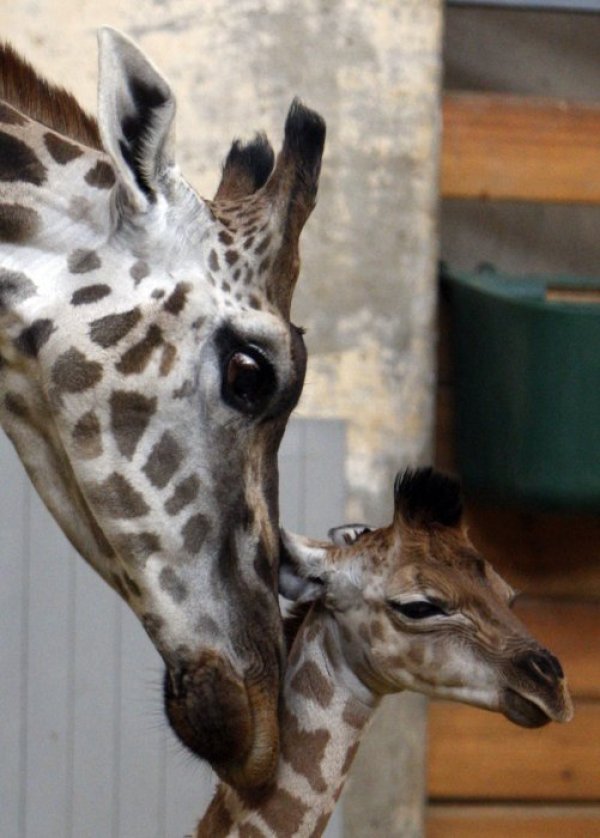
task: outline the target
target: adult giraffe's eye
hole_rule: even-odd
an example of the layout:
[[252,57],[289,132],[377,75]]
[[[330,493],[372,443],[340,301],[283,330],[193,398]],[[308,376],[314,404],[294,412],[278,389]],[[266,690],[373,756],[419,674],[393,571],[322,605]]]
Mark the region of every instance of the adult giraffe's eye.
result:
[[419,620],[437,616],[447,616],[447,611],[440,605],[427,600],[416,601],[401,603],[390,599],[389,604],[393,610],[412,620]]
[[254,413],[260,410],[274,391],[276,384],[276,380],[273,368],[257,350],[252,348],[236,351],[229,356],[225,365],[222,390],[224,399],[232,406],[245,413]]

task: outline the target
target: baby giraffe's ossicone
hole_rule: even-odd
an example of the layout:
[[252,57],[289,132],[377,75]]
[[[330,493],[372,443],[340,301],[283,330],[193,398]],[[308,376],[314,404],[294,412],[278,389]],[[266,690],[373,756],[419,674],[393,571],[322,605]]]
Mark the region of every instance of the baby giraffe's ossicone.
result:
[[291,642],[280,713],[281,751],[274,785],[261,799],[251,801],[222,784],[197,829],[196,838],[228,836],[285,836],[289,838],[317,838],[325,829],[368,723],[384,695],[408,689],[501,712],[512,721],[524,727],[539,727],[551,721],[568,722],[573,711],[560,662],[530,635],[511,610],[513,591],[476,551],[468,539],[463,522],[459,483],[428,468],[399,476],[394,487],[395,513],[390,526],[376,530],[360,524],[331,530],[332,543],[316,541],[282,532],[280,588],[284,596],[303,604],[288,625]]

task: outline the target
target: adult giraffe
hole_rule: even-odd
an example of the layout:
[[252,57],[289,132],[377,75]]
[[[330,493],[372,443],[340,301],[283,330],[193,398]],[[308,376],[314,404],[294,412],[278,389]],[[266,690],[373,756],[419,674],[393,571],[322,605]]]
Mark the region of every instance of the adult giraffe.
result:
[[391,525],[374,531],[365,526],[342,527],[332,531],[333,544],[282,533],[284,548],[280,583],[283,595],[309,606],[297,615],[283,690],[279,768],[272,788],[258,799],[246,798],[221,784],[195,834],[199,838],[318,838],[326,827],[364,733],[383,696],[408,689],[501,712],[510,720],[523,727],[539,727],[551,721],[568,722],[573,708],[560,662],[531,636],[510,609],[513,591],[476,551],[468,539],[462,520],[461,496],[457,482],[428,468],[399,476],[394,487],[395,514]]
[[241,790],[267,784],[276,766],[278,746],[277,706],[283,657],[282,629],[276,594],[278,549],[277,450],[289,415],[300,394],[306,367],[302,334],[288,319],[298,268],[298,239],[315,199],[326,127],[319,116],[295,101],[286,120],[284,145],[276,161],[266,137],[232,145],[214,201],[200,199],[178,172],[174,150],[175,99],[167,82],[132,42],[112,29],[103,29],[99,38],[99,125],[64,91],[49,85],[6,45],[0,52],[0,266],[0,418],[39,493],[75,548],[134,609],[166,663],[165,706],[173,730],[192,751],[211,762],[222,778]]

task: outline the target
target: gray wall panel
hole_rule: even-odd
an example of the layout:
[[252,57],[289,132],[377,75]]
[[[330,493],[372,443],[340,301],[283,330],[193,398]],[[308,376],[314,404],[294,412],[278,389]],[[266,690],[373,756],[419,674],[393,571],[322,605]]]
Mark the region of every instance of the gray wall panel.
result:
[[[0,669],[4,673],[0,694],[0,837],[11,838],[178,838],[190,832],[212,794],[213,780],[210,770],[196,762],[177,742],[164,723],[161,697],[162,663],[134,616],[80,558],[76,556],[32,490],[7,438],[0,436]],[[292,422],[281,450],[281,518],[291,530],[323,537],[328,528],[343,521],[344,489],[344,424],[338,421],[308,420]],[[337,815],[326,834],[330,838],[342,835]]]

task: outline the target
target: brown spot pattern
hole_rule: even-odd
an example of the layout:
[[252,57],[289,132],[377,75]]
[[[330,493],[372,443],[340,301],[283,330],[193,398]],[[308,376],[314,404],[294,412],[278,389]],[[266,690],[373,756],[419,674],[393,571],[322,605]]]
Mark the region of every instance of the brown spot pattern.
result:
[[209,268],[213,271],[217,272],[219,269],[219,262],[217,254],[214,249],[210,251],[209,260]]
[[74,292],[71,298],[71,303],[75,306],[94,303],[102,299],[111,293],[111,290],[109,286],[105,284],[92,284],[81,288]]
[[36,294],[36,285],[25,274],[0,268],[0,313]]
[[54,364],[52,370],[52,381],[60,391],[72,393],[82,392],[95,386],[102,379],[102,367],[98,362],[90,361],[76,348],[72,348],[61,354]]
[[226,245],[232,244],[234,240],[232,235],[226,230],[221,230],[218,237],[220,242]]
[[110,573],[110,582],[112,586],[126,602],[129,602],[129,594],[127,590],[124,585],[120,575],[114,572]]
[[158,488],[164,488],[178,469],[183,459],[184,453],[177,441],[169,431],[165,431],[158,442],[154,446],[143,469],[149,481]]
[[77,448],[77,453],[81,458],[92,459],[101,455],[103,451],[100,422],[97,415],[92,411],[87,411],[77,422],[72,433],[73,440]]
[[150,637],[155,640],[159,639],[160,632],[164,623],[163,619],[159,616],[151,613],[147,613],[141,616],[142,625]]
[[234,822],[226,806],[226,793],[223,786],[219,786],[202,820],[202,831],[201,835],[207,838],[213,838],[213,836],[225,836],[229,835]]
[[331,683],[323,674],[315,662],[308,660],[298,669],[291,682],[291,687],[305,697],[317,702],[321,707],[325,708],[329,706],[333,697],[334,689]]
[[84,154],[82,148],[51,132],[46,132],[43,137],[45,146],[53,159],[62,166]]
[[322,835],[326,828],[328,824],[332,814],[332,810],[330,808],[328,811],[321,814],[317,820],[313,829],[310,835],[310,838],[318,838]]
[[125,584],[127,588],[132,594],[138,598],[142,596],[141,590],[137,584],[131,576],[125,571],[123,571],[122,577]]
[[169,594],[174,601],[178,603],[182,602],[187,596],[188,592],[187,587],[174,570],[170,567],[164,567],[159,574],[159,583],[162,589]]
[[267,838],[264,832],[251,824],[242,824],[238,830],[239,834],[239,838]]
[[200,551],[208,530],[209,522],[205,516],[199,513],[190,517],[182,529],[183,545],[187,552],[191,554],[198,554]]
[[114,184],[116,179],[113,169],[107,162],[99,160],[86,174],[84,179],[88,185],[101,189],[110,189]]
[[314,731],[302,730],[295,716],[284,707],[282,713],[281,727],[286,731],[286,735],[282,740],[282,757],[299,774],[305,777],[313,789],[320,794],[327,790],[327,786],[321,772],[321,765],[327,745],[331,737],[329,731],[322,727]]
[[349,746],[342,766],[341,771],[343,777],[349,770],[355,757],[358,750],[360,744],[360,740],[358,740]]
[[95,251],[86,249],[77,249],[69,255],[67,262],[69,271],[74,274],[80,274],[90,272],[101,267],[101,261],[98,255]]
[[272,834],[282,838],[290,838],[298,832],[305,816],[309,809],[303,802],[283,789],[278,789],[277,796],[261,806],[260,814],[272,831]]
[[162,342],[162,333],[160,329],[156,324],[152,324],[148,329],[145,337],[126,351],[116,365],[116,370],[125,375],[139,374],[144,370],[149,362],[154,351]]
[[45,181],[47,172],[46,168],[28,145],[22,141],[0,130],[0,181],[13,182],[20,181],[27,182],[40,187]]
[[159,375],[163,377],[169,374],[172,368],[177,355],[177,349],[172,343],[166,343],[163,347],[159,370]]
[[267,248],[268,248],[272,238],[269,233],[257,246],[255,250],[256,255],[261,255],[266,252]]
[[142,496],[129,482],[125,477],[117,472],[113,472],[110,476],[103,481],[88,484],[87,493],[92,505],[114,519],[132,519],[140,517],[146,514],[150,511]]
[[150,268],[147,262],[141,260],[137,260],[131,267],[129,272],[131,277],[134,279],[136,285],[143,279],[150,274]]
[[41,220],[39,214],[33,209],[12,203],[0,203],[0,240],[14,244],[21,244],[29,240],[34,237],[40,228]]
[[26,400],[21,394],[8,392],[6,395],[4,400],[5,408],[13,415],[21,419],[26,419],[29,415],[29,409]]
[[368,718],[365,710],[360,708],[359,703],[350,698],[346,704],[342,716],[342,720],[351,727],[357,730],[361,730],[367,722]]
[[176,515],[186,506],[190,504],[197,496],[200,488],[200,481],[196,474],[192,474],[177,484],[171,496],[165,503],[165,509],[169,515]]
[[163,304],[163,309],[168,312],[174,315],[178,315],[184,308],[187,300],[187,296],[191,288],[189,284],[181,282],[176,285],[174,290]]
[[48,340],[55,328],[52,320],[46,319],[37,319],[30,326],[23,330],[14,342],[15,347],[26,356],[34,358],[38,355],[40,349]]
[[145,566],[148,558],[161,550],[161,545],[159,537],[156,533],[146,531],[141,532],[120,534],[115,539],[115,546],[119,554],[125,562],[131,563],[139,567]]
[[133,457],[138,444],[145,432],[152,417],[156,411],[157,402],[156,397],[147,398],[139,392],[118,390],[112,393],[109,401],[111,430],[121,454],[129,459]]
[[93,321],[90,325],[90,336],[92,341],[104,348],[107,348],[116,344],[131,331],[141,318],[141,312],[137,307],[128,311],[116,314],[110,314]]

